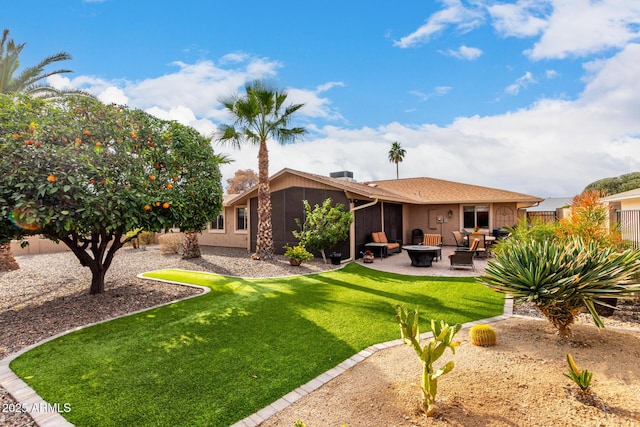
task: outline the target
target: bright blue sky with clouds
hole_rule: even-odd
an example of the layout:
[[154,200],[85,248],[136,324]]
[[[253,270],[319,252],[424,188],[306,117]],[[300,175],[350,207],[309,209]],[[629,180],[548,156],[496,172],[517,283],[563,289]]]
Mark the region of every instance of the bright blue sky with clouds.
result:
[[[640,170],[640,0],[531,0],[509,1],[475,0],[350,2],[330,0],[315,2],[246,0],[242,2],[91,0],[28,0],[3,4],[2,25],[17,43],[27,42],[21,57],[23,65],[33,65],[46,56],[64,50],[74,57],[62,65],[75,71],[50,81],[57,87],[82,87],[106,102],[122,103],[194,126],[209,135],[222,123],[231,123],[218,102],[220,98],[242,90],[245,82],[263,78],[288,91],[290,101],[305,104],[297,119],[311,131],[303,140],[291,146],[270,145],[270,174],[287,167],[325,175],[333,171],[351,170],[357,180],[395,179],[395,165],[387,161],[391,143],[398,140],[407,153],[400,167],[400,177],[424,176],[495,187],[540,196],[573,196],[594,180]],[[216,151],[227,154],[236,161],[222,168],[225,181],[238,169],[257,168],[257,150],[251,146],[238,151],[215,144]]]

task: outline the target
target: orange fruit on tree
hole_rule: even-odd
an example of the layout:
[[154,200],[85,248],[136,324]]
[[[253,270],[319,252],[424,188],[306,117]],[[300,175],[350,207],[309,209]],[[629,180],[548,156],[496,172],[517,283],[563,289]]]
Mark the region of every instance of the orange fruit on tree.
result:
[[173,181],[176,182],[178,181],[178,177],[173,177]]
[[12,137],[15,139],[19,139],[21,137],[17,134],[15,133],[11,135],[13,136]]
[[96,147],[100,147],[102,145],[100,141],[97,141],[95,144]]
[[56,176],[54,174],[50,174],[47,178],[47,181],[50,183],[56,182]]
[[82,142],[81,138],[75,138],[75,142],[78,144],[80,144]]
[[25,141],[25,145],[31,145],[33,144],[33,140],[30,139],[30,140]]
[[160,202],[155,202],[155,206],[158,207],[160,206]]
[[90,135],[90,131],[88,130],[84,130],[83,133],[85,135]]
[[91,179],[90,182],[91,184],[95,184],[95,179]]
[[147,203],[144,207],[144,211],[145,210],[147,211],[151,209],[151,206],[148,204]]
[[174,186],[170,183],[168,184],[167,185],[167,189],[172,189],[173,187]]
[[166,202],[161,206],[165,209],[169,208],[170,205],[169,202]]
[[153,181],[155,180],[155,176],[154,175],[150,175],[149,178],[152,182]]

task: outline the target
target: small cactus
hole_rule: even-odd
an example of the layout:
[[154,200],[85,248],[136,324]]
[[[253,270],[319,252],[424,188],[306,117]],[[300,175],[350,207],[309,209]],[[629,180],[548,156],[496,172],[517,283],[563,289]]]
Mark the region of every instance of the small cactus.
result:
[[493,346],[497,344],[497,335],[494,329],[490,325],[484,324],[479,324],[471,327],[469,334],[472,344],[485,347],[488,346]]

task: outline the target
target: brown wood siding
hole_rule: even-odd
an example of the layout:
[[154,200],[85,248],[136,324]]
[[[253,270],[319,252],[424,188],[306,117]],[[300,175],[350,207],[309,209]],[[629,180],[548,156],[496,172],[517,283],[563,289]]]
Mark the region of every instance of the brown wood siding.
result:
[[[382,214],[380,202],[378,204],[356,211],[355,216],[355,238],[356,258],[361,257],[361,252],[364,252],[364,245],[372,241],[371,237],[371,233],[381,231]],[[369,203],[368,201],[361,201],[357,202],[355,207]]]
[[387,236],[390,241],[395,240],[403,242],[403,225],[402,212],[403,208],[401,204],[384,203],[384,230]]
[[[340,203],[344,205],[345,209],[349,210],[349,202],[342,191],[333,191],[321,188],[293,187],[271,191],[272,211],[272,222],[274,250],[276,254],[283,254],[285,245],[296,245],[297,241],[291,232],[298,229],[295,219],[304,220],[304,209],[303,200],[307,200],[312,206],[323,203],[326,198],[331,198],[333,204]],[[250,230],[257,230],[257,197],[250,199]],[[342,253],[342,258],[347,258],[349,254],[349,239],[326,251],[327,255],[334,251]],[[252,233],[250,238],[251,252],[256,250],[256,235]],[[315,256],[322,256],[318,252]],[[308,183],[308,180],[303,180]]]

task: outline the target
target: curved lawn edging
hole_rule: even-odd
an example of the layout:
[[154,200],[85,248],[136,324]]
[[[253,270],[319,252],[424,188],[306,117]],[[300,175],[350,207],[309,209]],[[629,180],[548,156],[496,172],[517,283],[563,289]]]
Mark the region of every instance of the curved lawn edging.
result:
[[[318,389],[327,383],[379,351],[404,344],[401,338],[390,341],[373,345],[363,350],[322,374],[287,394],[281,398],[246,418],[235,423],[230,427],[254,427],[258,426],[269,418],[284,410],[298,400]],[[462,325],[462,329],[468,329],[473,326],[479,324],[493,323],[507,319],[513,316],[513,298],[507,297],[505,300],[504,311],[502,315],[465,323]],[[419,335],[421,340],[429,339],[433,337],[433,332],[427,332]]]
[[43,427],[58,427],[75,426],[53,409],[57,409],[47,402],[11,370],[10,363],[19,356],[41,345],[73,332],[117,319],[138,314],[161,307],[205,295],[212,290],[208,287],[167,280],[143,277],[144,272],[135,277],[146,280],[152,280],[200,289],[204,292],[154,306],[77,327],[61,332],[22,349],[0,360],[0,385],[8,391],[22,411],[28,413],[37,425]]
[[[257,425],[262,421],[288,406],[303,396],[311,392],[347,370],[351,367],[378,351],[401,344],[402,340],[395,340],[369,346],[343,362],[323,373],[307,383],[288,393],[283,397],[233,425],[240,426]],[[142,276],[148,272],[137,277],[147,280],[157,280],[163,282],[195,287],[203,289],[203,293],[180,299],[116,317],[74,328],[53,336],[7,357],[0,362],[0,383],[8,389],[10,393],[21,403],[40,402],[46,406],[48,404],[9,369],[9,363],[22,354],[36,347],[74,331],[132,315],[143,313],[154,309],[204,295],[211,291],[210,288],[191,284],[180,281],[148,277]],[[73,425],[56,412],[54,407],[54,412],[40,412],[30,413],[38,425],[48,426]],[[504,302],[502,315],[469,322],[463,324],[465,328],[478,323],[494,322],[508,318],[512,313],[512,300],[508,298]],[[5,379],[3,367],[13,376]],[[13,385],[6,386],[4,381],[10,381]],[[423,334],[421,338],[427,338],[429,334]],[[18,398],[12,390],[17,390]],[[319,273],[310,273],[311,276]],[[190,270],[177,270],[187,272]]]

